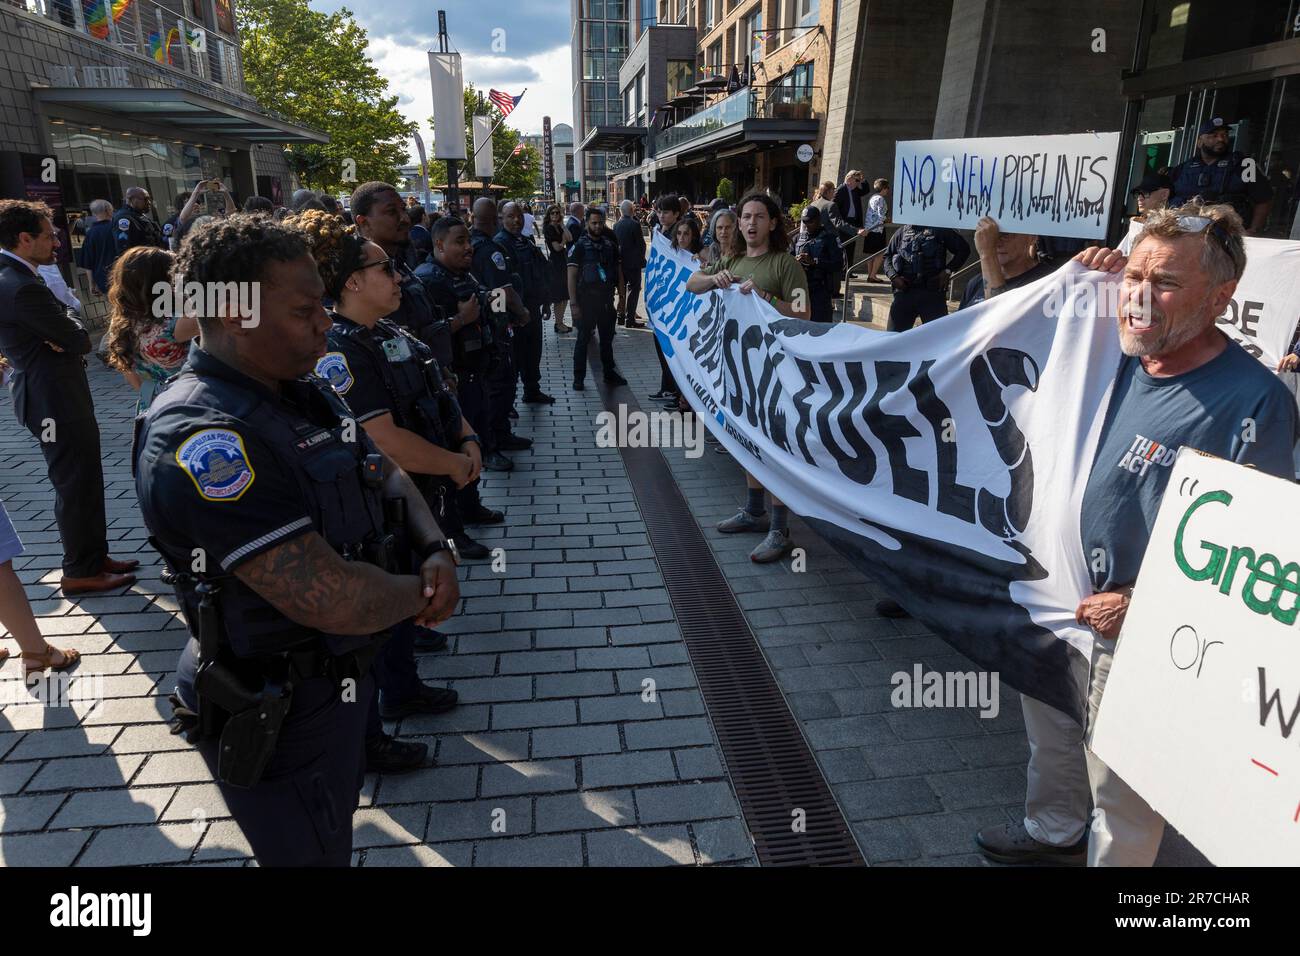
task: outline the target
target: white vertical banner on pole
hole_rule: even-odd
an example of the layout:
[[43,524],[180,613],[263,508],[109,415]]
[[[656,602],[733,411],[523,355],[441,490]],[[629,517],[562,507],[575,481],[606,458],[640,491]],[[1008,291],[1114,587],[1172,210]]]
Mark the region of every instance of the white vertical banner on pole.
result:
[[484,184],[489,183],[494,172],[494,162],[492,150],[492,131],[494,123],[492,117],[476,115],[472,118],[473,122],[474,154],[474,173]]
[[434,129],[434,159],[463,161],[467,158],[464,116],[464,100],[461,58],[459,53],[441,53],[432,51],[428,53],[432,94]]

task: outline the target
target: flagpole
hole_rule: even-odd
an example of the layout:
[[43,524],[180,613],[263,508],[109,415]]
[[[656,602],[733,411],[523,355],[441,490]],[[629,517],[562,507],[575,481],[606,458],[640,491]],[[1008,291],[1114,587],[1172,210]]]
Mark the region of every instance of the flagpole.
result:
[[[470,159],[466,164],[466,168],[470,167],[476,158],[477,154],[485,144],[491,142],[492,137],[496,131],[505,121],[508,114],[503,114],[500,120],[495,124],[482,144],[477,144]],[[520,95],[520,101],[526,93],[528,88],[524,88]],[[457,179],[457,186],[463,177],[463,169]]]

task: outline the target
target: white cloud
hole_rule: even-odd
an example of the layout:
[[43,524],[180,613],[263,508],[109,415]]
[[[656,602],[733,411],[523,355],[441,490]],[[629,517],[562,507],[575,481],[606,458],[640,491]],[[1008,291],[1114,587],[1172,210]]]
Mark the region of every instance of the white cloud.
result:
[[[567,44],[526,58],[514,58],[503,55],[466,55],[463,60],[464,80],[485,91],[493,86],[516,96],[527,87],[526,95],[510,116],[508,124],[526,134],[541,133],[543,116],[550,115],[553,127],[563,122],[572,125],[572,90],[570,48]],[[368,52],[378,71],[389,81],[390,93],[399,96],[398,108],[406,118],[417,123],[427,146],[433,138],[427,122],[432,112],[432,98],[428,69],[427,50],[434,45],[433,38],[414,38],[400,43],[390,37],[371,37]],[[412,161],[416,160],[416,152],[412,143],[408,148]]]

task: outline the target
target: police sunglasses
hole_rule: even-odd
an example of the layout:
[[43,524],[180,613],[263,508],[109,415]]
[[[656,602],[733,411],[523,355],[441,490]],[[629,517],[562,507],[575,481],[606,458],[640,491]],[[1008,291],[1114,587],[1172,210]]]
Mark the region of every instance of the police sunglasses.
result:
[[394,277],[396,273],[396,266],[393,259],[387,257],[367,264],[359,266],[356,271],[359,271],[376,266],[382,267],[386,275],[390,277]]

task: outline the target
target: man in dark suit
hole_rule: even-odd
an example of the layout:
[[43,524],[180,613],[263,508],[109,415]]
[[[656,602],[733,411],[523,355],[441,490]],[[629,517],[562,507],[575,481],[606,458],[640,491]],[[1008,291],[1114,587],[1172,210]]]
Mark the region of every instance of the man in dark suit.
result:
[[[851,264],[857,262],[861,239],[866,233],[863,228],[866,191],[864,187],[865,176],[859,170],[850,170],[845,177],[844,183],[835,192],[834,203],[842,223],[840,230],[843,237],[856,234],[857,238],[844,250],[846,263]],[[844,225],[850,227],[845,230]]]
[[100,438],[83,357],[91,351],[91,338],[72,313],[62,305],[37,274],[38,267],[54,263],[59,241],[54,231],[49,208],[44,203],[0,199],[0,350],[14,371],[10,384],[16,416],[39,441],[55,491],[55,515],[64,551],[62,587],[66,595],[117,589],[134,583],[138,561],[116,561],[108,555]]
[[646,246],[639,221],[634,213],[634,204],[629,200],[623,200],[620,205],[621,217],[612,227],[619,248],[625,285],[622,298],[623,314],[617,319],[628,328],[642,328],[644,324],[637,322],[637,308],[646,258]]

